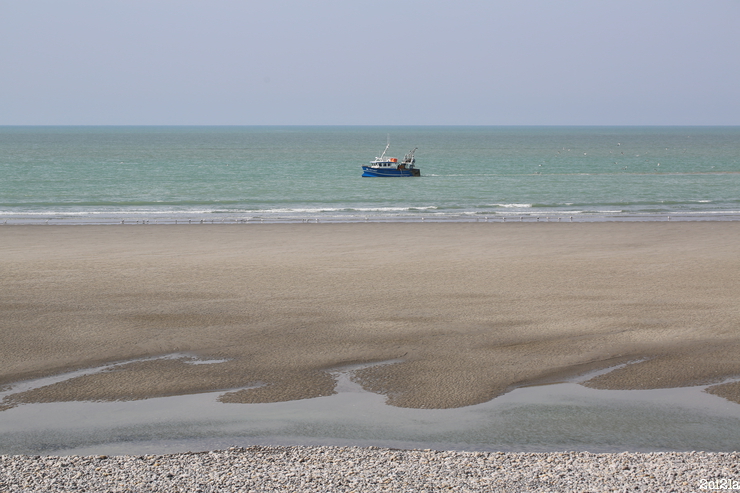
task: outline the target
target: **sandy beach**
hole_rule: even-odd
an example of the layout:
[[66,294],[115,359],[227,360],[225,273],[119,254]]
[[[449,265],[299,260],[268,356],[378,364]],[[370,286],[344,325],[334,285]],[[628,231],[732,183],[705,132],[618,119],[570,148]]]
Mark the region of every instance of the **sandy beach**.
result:
[[[432,223],[55,226],[0,226],[0,340],[0,387],[17,381],[115,362],[181,352],[226,361],[216,365],[192,365],[181,359],[134,361],[106,371],[15,394],[0,404],[5,409],[24,402],[133,399],[221,390],[225,402],[269,402],[307,398],[334,393],[334,381],[326,370],[350,364],[395,361],[360,371],[357,378],[366,389],[386,395],[390,405],[417,408],[452,408],[484,402],[518,386],[555,381],[591,370],[639,361],[585,383],[596,388],[647,389],[714,383],[740,375],[740,223],[732,222],[616,223]],[[740,389],[736,383],[709,388],[714,393],[740,403]]]

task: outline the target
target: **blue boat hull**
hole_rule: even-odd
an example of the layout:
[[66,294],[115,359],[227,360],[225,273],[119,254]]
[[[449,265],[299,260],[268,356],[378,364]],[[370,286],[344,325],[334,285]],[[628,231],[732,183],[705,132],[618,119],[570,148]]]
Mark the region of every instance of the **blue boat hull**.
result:
[[376,168],[372,168],[368,166],[362,166],[363,172],[362,177],[405,177],[420,176],[420,171],[417,169],[404,169],[390,168],[384,169]]

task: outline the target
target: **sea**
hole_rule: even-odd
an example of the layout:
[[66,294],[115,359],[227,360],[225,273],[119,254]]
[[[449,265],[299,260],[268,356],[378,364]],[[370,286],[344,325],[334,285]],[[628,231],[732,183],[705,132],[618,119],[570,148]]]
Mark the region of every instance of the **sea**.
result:
[[[740,127],[599,127],[393,126],[0,126],[0,224],[146,224],[270,222],[563,221],[740,220]],[[416,147],[416,166],[422,171],[419,178],[362,178],[361,166],[381,155],[389,141],[388,156],[400,158]]]

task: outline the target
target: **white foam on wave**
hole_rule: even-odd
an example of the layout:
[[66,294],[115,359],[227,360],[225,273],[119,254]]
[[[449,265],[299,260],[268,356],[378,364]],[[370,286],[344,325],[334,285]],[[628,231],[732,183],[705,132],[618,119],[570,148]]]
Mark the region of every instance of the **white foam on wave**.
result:
[[22,217],[26,216],[39,217],[76,217],[99,216],[108,216],[112,217],[152,215],[164,216],[185,215],[208,214],[222,211],[213,209],[183,210],[165,210],[143,209],[134,209],[122,210],[96,210],[74,211],[40,211],[32,212],[0,211],[0,216],[7,216]]
[[494,204],[488,204],[491,206],[507,208],[530,208],[534,205],[532,204],[507,204],[498,203]]
[[325,208],[287,208],[265,209],[261,209],[249,211],[243,211],[258,214],[289,214],[293,213],[314,214],[330,212],[342,212],[346,213],[357,212],[401,212],[423,210],[437,210],[438,206],[406,206],[402,207],[347,207]]

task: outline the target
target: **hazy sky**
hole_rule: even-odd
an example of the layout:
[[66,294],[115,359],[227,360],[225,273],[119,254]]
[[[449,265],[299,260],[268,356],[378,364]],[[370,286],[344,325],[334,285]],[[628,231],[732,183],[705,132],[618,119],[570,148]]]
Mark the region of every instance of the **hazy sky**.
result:
[[0,125],[38,124],[213,125],[311,124],[430,125],[740,125],[740,0],[423,0],[201,0],[0,0]]

